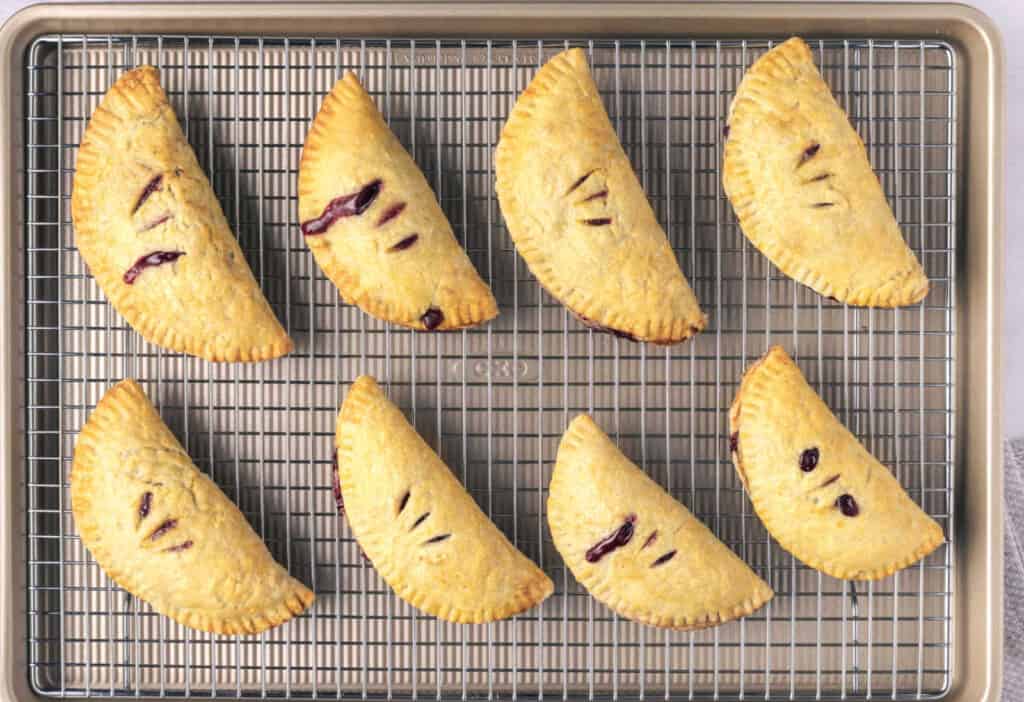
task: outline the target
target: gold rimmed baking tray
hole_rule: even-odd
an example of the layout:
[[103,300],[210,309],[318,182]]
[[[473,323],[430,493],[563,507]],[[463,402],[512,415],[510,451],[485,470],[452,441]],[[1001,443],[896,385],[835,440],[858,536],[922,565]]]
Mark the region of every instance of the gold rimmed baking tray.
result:
[[[20,12],[0,31],[3,161],[0,209],[5,213],[2,440],[6,480],[0,481],[4,683],[6,697],[272,697],[390,698],[997,699],[1001,669],[1002,542],[999,351],[1002,231],[1003,58],[997,32],[981,14],[960,5],[579,3],[212,4],[198,5],[43,5]],[[109,307],[75,249],[68,205],[77,144],[89,114],[120,72],[143,62],[159,66],[170,98],[267,295],[298,345],[294,355],[253,366],[214,365],[161,351],[141,341]],[[710,327],[692,342],[666,350],[589,332],[544,293],[514,251],[494,196],[492,150],[508,110],[539,64],[568,45],[587,50],[614,124],[709,317]],[[314,609],[262,638],[220,638],[183,630],[112,585],[81,546],[70,515],[67,478],[76,432],[108,384],[125,376],[138,377],[198,464],[237,501],[278,558],[318,593]],[[720,155],[728,104],[744,69],[771,45],[795,33],[807,38],[827,79],[866,143],[905,233],[933,281],[925,303],[896,311],[844,308],[782,277],[742,236],[720,186]],[[358,70],[394,129],[422,166],[475,264],[495,290],[503,314],[487,328],[428,336],[390,328],[341,303],[302,243],[295,216],[295,178],[302,140],[322,96],[344,69]],[[363,559],[332,504],[329,474],[333,417],[347,383],[360,372],[376,374],[501,528],[556,580],[556,593],[543,606],[505,623],[459,627],[422,616],[394,597]],[[729,464],[726,411],[745,366],[773,342],[785,345],[829,403],[943,526],[950,542],[919,564],[874,585],[838,582],[806,568],[768,539]],[[658,631],[618,619],[579,588],[552,548],[542,509],[558,436],[578,411],[592,411],[631,457],[684,502],[778,591],[772,604],[742,621],[694,634]]]

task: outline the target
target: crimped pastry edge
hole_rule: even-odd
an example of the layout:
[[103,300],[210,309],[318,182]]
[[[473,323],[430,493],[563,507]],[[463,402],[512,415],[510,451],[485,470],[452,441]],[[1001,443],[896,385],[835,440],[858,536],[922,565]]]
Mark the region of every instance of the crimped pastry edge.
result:
[[[414,330],[427,331],[421,319],[422,311],[397,303],[383,301],[373,295],[363,284],[355,269],[341,264],[321,236],[303,237],[320,268],[337,289],[345,302],[356,306],[372,316]],[[299,166],[297,193],[301,200],[311,189],[307,182],[312,176],[309,164],[319,158],[326,132],[330,130],[331,120],[345,112],[345,101],[356,101],[379,115],[377,107],[352,71],[347,71],[326,95],[306,135]],[[473,267],[482,289],[487,291],[487,295],[477,295],[463,299],[459,305],[445,307],[442,323],[432,331],[451,331],[476,326],[497,317],[499,310],[493,294]]]
[[[540,604],[554,592],[554,584],[548,576],[526,556],[520,552],[521,556],[531,565],[535,572],[526,591],[520,591],[515,598],[507,602],[501,607],[484,607],[473,609],[450,606],[435,597],[429,592],[414,592],[408,584],[399,581],[400,567],[391,562],[380,563],[367,556],[383,580],[404,600],[423,612],[447,621],[462,624],[479,624],[502,620],[521,613]],[[337,453],[338,479],[344,497],[344,484],[341,478],[340,467],[350,459],[353,443],[351,431],[372,417],[374,409],[382,402],[390,402],[372,376],[361,375],[353,382],[338,414],[335,435],[335,446]],[[350,512],[346,508],[346,519],[353,534],[360,544],[368,535],[354,523]]]
[[[698,314],[694,317],[664,316],[662,308],[650,313],[603,305],[589,298],[572,285],[559,279],[558,272],[550,261],[534,243],[538,239],[525,227],[515,227],[519,230],[514,237],[516,247],[533,274],[549,293],[576,314],[587,318],[611,331],[630,336],[637,340],[660,345],[670,345],[682,342],[696,335],[706,327],[707,318],[696,302]],[[532,110],[532,103],[554,83],[556,74],[583,71],[590,75],[584,52],[577,47],[562,52],[551,59],[538,71],[528,86],[519,96],[503,128],[494,157],[496,177],[496,192],[501,210],[507,221],[518,219],[518,200],[513,188],[501,175],[516,166],[518,116]]]
[[[946,541],[940,527],[932,521],[936,528],[927,539],[905,557],[881,565],[868,571],[849,569],[840,564],[815,558],[805,558],[791,541],[780,539],[777,535],[776,523],[768,519],[764,512],[764,500],[756,499],[750,492],[745,468],[742,461],[742,440],[736,452],[732,452],[732,461],[756,512],[768,531],[785,550],[809,566],[826,574],[839,579],[867,581],[885,578],[925,557]],[[775,344],[746,370],[729,412],[730,435],[739,433],[744,393],[751,392],[751,386],[762,374],[763,368],[783,364],[795,364],[783,348]]]
[[[643,624],[682,631],[694,631],[712,627],[747,616],[758,610],[774,597],[774,592],[768,583],[754,573],[758,584],[752,597],[736,603],[732,608],[706,613],[705,617],[697,619],[681,617],[654,616],[649,610],[636,606],[617,595],[605,584],[592,588],[582,582],[572,561],[563,554],[555,538],[555,545],[566,565],[584,588],[595,598],[620,615]],[[560,442],[556,464],[574,454],[592,438],[602,436],[603,432],[588,414],[580,414],[571,421]],[[571,529],[572,523],[562,518],[561,510],[557,506],[557,470],[553,475],[549,491],[547,515],[552,536]]]
[[[147,408],[155,412],[147,396],[135,380],[128,378],[117,383],[106,392],[94,409],[81,429],[74,450],[70,481],[72,512],[82,542],[107,576],[120,587],[150,604],[154,610],[185,626],[202,631],[226,635],[255,635],[284,623],[311,606],[315,598],[313,593],[300,582],[289,576],[293,588],[279,600],[260,613],[249,616],[217,617],[212,614],[155,603],[145,598],[136,575],[114,567],[112,555],[103,542],[103,533],[87,513],[91,506],[91,477],[94,472],[104,468],[96,463],[95,446],[104,440],[107,425],[122,423],[138,416],[139,410]],[[181,454],[188,456],[179,443]]]
[[[784,274],[820,294],[850,305],[883,308],[892,308],[916,304],[926,297],[931,286],[918,260],[917,265],[897,272],[878,286],[867,286],[851,289],[837,289],[827,279],[826,275],[807,266],[783,246],[771,243],[763,234],[765,228],[756,214],[751,215],[746,204],[754,200],[755,189],[748,173],[736,164],[736,157],[730,157],[740,147],[734,139],[726,140],[723,152],[723,186],[734,208],[743,232],[755,247],[778,267]],[[743,76],[772,72],[783,64],[813,63],[813,55],[805,42],[798,37],[793,37],[762,55]],[[730,107],[728,124],[733,125],[744,117],[748,107],[743,100],[743,85],[742,80]]]
[[170,107],[159,80],[159,73],[155,67],[144,65],[124,73],[107,92],[89,120],[77,153],[71,200],[71,211],[76,244],[98,285],[119,314],[148,342],[172,351],[184,353],[215,362],[257,362],[279,358],[294,350],[294,344],[267,304],[267,310],[276,327],[274,336],[265,344],[248,348],[220,345],[211,340],[179,333],[164,319],[151,317],[133,302],[133,297],[121,283],[122,272],[112,270],[97,257],[90,263],[85,253],[103,245],[95,229],[88,223],[94,218],[93,189],[106,187],[90,169],[102,156],[110,134],[118,129],[122,120],[113,109],[126,109],[137,115],[145,115]]

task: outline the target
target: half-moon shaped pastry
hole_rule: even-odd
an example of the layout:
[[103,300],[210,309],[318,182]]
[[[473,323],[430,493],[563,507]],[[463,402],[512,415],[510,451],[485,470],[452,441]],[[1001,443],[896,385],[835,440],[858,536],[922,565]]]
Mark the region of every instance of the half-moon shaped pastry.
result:
[[773,347],[747,370],[730,411],[732,459],[760,519],[780,545],[806,564],[836,578],[864,580],[881,579],[923,558],[945,541],[941,527],[914,503],[888,469],[873,457],[839,421],[809,385],[797,366],[781,347]]
[[153,609],[192,629],[223,634],[257,634],[287,621],[311,605],[315,595],[277,563],[239,510],[208,477],[198,470],[135,381],[127,379],[109,389],[82,427],[74,452],[71,479],[72,512],[83,543],[107,575],[128,592],[150,603]]
[[503,130],[495,155],[496,187],[501,209],[516,247],[540,283],[586,324],[628,338],[662,344],[677,343],[701,331],[707,322],[609,120],[582,50],[570,49],[549,60],[518,99]]
[[145,339],[162,347],[216,361],[261,361],[288,354],[294,346],[265,299],[226,220],[213,191],[179,125],[153,67],[145,66],[126,72],[106,94],[89,121],[78,151],[71,203],[76,244],[96,281],[115,308]]
[[816,68],[811,51],[801,39],[794,37],[763,55],[746,73],[731,104],[724,155],[723,184],[745,234],[752,243],[787,275],[821,294],[849,304],[876,307],[894,307],[919,302],[928,294],[929,282],[914,254],[905,243],[879,181],[868,160],[864,145]]
[[548,500],[548,520],[556,548],[578,581],[596,598],[621,615],[649,625],[687,630],[706,628],[752,613],[773,597],[773,590],[694,516],[620,452],[616,446],[588,415],[580,415],[568,426],[559,447]]
[[457,623],[482,623],[510,617],[537,605],[553,592],[553,582],[531,561],[516,549],[487,517],[435,452],[428,446],[371,377],[361,376],[353,383],[338,415],[336,434],[338,473],[345,514],[355,538],[382,578],[406,601],[423,612]]
[[319,266],[348,302],[381,319],[419,330],[449,330],[476,325],[495,317],[498,312],[496,301],[457,241],[451,227],[425,177],[390,129],[353,73],[349,72],[338,82],[324,100],[306,138],[299,170],[298,193],[301,231]]

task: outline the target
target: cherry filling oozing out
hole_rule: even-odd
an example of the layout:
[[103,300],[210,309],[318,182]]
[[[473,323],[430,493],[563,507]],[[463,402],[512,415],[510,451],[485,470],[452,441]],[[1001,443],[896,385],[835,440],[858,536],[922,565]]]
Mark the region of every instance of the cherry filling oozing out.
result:
[[149,231],[166,222],[172,219],[173,215],[169,213],[166,213],[141,226],[136,232],[141,233]]
[[140,518],[146,518],[149,514],[152,502],[152,493],[147,491],[143,495],[140,502],[138,511]]
[[820,457],[820,451],[816,446],[802,451],[800,458],[800,469],[804,472],[811,472],[817,467]]
[[177,519],[169,519],[160,524],[155,531],[152,532],[149,538],[152,541],[156,541],[168,532],[174,529],[177,525]]
[[179,251],[156,251],[140,257],[124,274],[123,277],[124,282],[129,285],[133,284],[143,271],[149,268],[173,262],[185,254],[185,252]]
[[605,217],[603,218],[592,218],[583,220],[583,223],[592,226],[606,226],[612,224],[612,219]]
[[735,432],[730,435],[729,440],[729,445],[731,453],[736,453],[738,450],[738,445],[739,437],[738,432]]
[[851,517],[856,517],[859,513],[859,506],[854,497],[851,495],[844,493],[837,498],[836,505],[844,516]]
[[302,223],[300,228],[305,236],[323,234],[336,220],[347,217],[362,215],[370,206],[382,191],[382,180],[377,179],[362,187],[359,191],[339,196],[330,202],[319,217]]
[[574,316],[584,325],[596,331],[612,334],[613,336],[631,341],[637,341],[636,337],[629,333],[602,325],[589,318],[574,312]]
[[798,165],[802,165],[817,155],[820,150],[821,146],[819,143],[813,143],[805,149],[801,155],[800,161]]
[[179,544],[164,549],[164,552],[172,553],[175,552],[180,552],[191,548],[194,544],[192,540],[187,540]]
[[633,536],[635,528],[636,514],[630,514],[626,518],[623,524],[613,532],[590,548],[585,555],[586,560],[591,563],[597,563],[607,554],[629,543]]
[[157,191],[162,190],[162,183],[163,175],[159,174],[151,179],[144,188],[136,202],[131,212],[133,214],[138,211],[141,207],[152,194]]
[[383,213],[378,221],[376,226],[379,227],[398,216],[406,207],[406,203],[400,202],[390,207]]
[[405,250],[413,246],[417,242],[419,235],[415,233],[406,237],[395,244],[388,249],[389,252],[397,252]]
[[421,317],[421,321],[428,332],[438,328],[444,322],[444,316],[440,309],[434,308],[429,308]]
[[336,449],[332,455],[332,489],[334,498],[339,515],[344,516],[344,503],[340,483],[338,467],[337,453]]

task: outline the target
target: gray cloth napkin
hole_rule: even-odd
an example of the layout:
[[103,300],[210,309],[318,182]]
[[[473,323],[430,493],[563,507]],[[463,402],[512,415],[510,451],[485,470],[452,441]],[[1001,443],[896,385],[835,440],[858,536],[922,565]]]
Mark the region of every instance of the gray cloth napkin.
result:
[[1004,546],[1005,561],[1004,580],[1004,656],[1003,697],[1004,702],[1019,698],[1020,690],[1024,689],[1024,440],[1007,441],[1004,448],[1005,462],[1005,475],[1004,498],[1006,520]]

